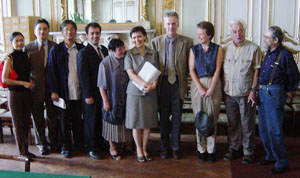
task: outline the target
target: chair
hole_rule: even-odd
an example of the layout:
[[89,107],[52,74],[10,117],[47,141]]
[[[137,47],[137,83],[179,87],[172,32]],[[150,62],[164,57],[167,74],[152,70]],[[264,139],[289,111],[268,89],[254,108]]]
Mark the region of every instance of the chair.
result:
[[[3,126],[7,126],[10,127],[11,134],[14,135],[13,130],[12,117],[11,112],[5,109],[0,109],[0,142],[2,143],[4,142],[3,135]],[[29,130],[28,133],[28,142],[31,146],[33,143],[31,133],[32,124],[30,124]],[[31,123],[31,119],[30,118],[30,123]]]

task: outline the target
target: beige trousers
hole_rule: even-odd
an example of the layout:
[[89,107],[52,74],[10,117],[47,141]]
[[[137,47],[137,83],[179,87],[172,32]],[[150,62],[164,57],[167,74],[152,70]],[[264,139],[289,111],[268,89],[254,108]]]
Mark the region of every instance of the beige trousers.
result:
[[[210,97],[201,97],[199,92],[194,82],[192,82],[191,89],[191,93],[192,107],[194,115],[196,115],[199,110],[204,111],[209,117],[213,119],[214,123],[214,127],[215,129],[213,135],[208,137],[205,137],[200,134],[196,128],[197,144],[197,148],[200,153],[203,153],[207,151],[209,153],[214,153],[215,151],[216,136],[217,130],[217,122],[219,115],[222,96],[221,80],[219,79],[215,88],[213,95]],[[199,78],[201,85],[207,89],[208,89],[212,82],[212,77],[204,77]]]

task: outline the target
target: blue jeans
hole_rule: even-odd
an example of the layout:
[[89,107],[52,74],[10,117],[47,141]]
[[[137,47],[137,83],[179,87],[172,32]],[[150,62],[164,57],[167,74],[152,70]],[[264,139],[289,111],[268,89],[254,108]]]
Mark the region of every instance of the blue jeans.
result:
[[286,93],[282,85],[261,85],[259,89],[259,102],[258,106],[259,126],[259,134],[265,149],[266,153],[265,160],[276,161],[275,167],[277,168],[288,167],[289,165],[288,157],[285,146],[283,135],[282,126],[284,118],[284,108],[286,97]]

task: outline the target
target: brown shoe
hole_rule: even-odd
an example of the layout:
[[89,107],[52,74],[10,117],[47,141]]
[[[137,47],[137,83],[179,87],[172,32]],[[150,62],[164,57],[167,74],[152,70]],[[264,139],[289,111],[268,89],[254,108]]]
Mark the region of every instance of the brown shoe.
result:
[[162,151],[160,155],[161,159],[165,160],[168,159],[168,152],[166,151]]
[[178,151],[173,151],[173,157],[176,161],[177,160],[181,159],[180,152]]

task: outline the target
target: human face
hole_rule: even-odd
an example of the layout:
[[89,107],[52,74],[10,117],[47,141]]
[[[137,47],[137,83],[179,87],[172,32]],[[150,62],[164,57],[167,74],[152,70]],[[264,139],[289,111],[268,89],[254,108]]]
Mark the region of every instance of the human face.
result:
[[23,49],[24,45],[24,39],[21,35],[17,35],[13,40],[12,43],[13,49],[18,50],[19,51]]
[[94,45],[98,46],[99,44],[100,39],[101,35],[101,32],[99,28],[91,27],[89,27],[87,37],[89,42],[93,44]]
[[242,24],[235,24],[237,25],[233,25],[231,31],[231,36],[233,41],[235,45],[239,45],[244,42],[245,38],[245,31]]
[[210,40],[211,35],[207,35],[206,30],[202,28],[198,28],[197,31],[197,38],[199,43],[202,44],[207,44],[211,41]]
[[144,43],[146,39],[146,37],[141,33],[143,32],[138,31],[133,33],[132,34],[132,41],[134,45],[138,48],[144,47]]
[[165,17],[164,20],[164,27],[166,31],[167,36],[170,38],[172,38],[176,36],[177,34],[177,30],[179,26],[178,20],[175,16],[171,16],[169,17]]
[[122,47],[117,47],[114,52],[113,50],[112,52],[117,59],[121,59],[125,57],[125,55],[126,51],[125,46],[120,46]]
[[62,34],[65,40],[71,40],[69,41],[75,40],[76,31],[73,25],[71,24],[67,24],[63,29]]
[[49,30],[48,26],[44,23],[40,23],[36,25],[34,32],[35,36],[40,40],[44,41],[46,40],[48,36]]
[[275,40],[272,36],[272,32],[269,30],[267,30],[264,35],[263,38],[264,43],[264,47],[266,50],[271,49],[275,47],[278,41],[276,37]]

